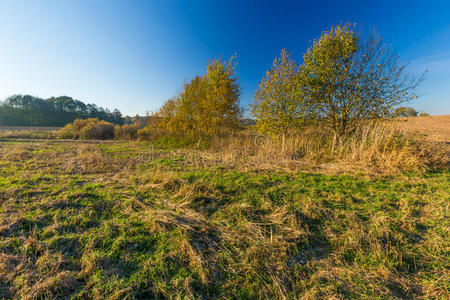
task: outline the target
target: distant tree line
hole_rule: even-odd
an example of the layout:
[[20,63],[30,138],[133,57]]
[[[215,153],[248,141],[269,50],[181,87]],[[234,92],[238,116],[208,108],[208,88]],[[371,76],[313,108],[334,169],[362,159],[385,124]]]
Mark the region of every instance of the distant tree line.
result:
[[429,114],[425,112],[420,112],[410,107],[400,107],[396,109],[396,115],[399,117],[408,117],[425,116],[429,116]]
[[14,95],[9,97],[2,102],[0,100],[0,126],[55,126],[60,127],[72,122],[76,119],[80,119],[95,118],[120,125],[124,123],[124,118],[118,109],[111,110],[100,107],[94,104],[86,104],[80,101],[67,96],[53,97],[47,99],[43,99],[28,95]]

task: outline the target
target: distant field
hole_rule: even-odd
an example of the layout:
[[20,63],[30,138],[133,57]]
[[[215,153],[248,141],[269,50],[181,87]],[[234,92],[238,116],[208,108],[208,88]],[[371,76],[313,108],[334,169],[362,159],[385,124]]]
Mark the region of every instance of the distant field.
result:
[[22,126],[0,126],[0,131],[19,131],[23,130],[36,131],[49,131],[58,130],[62,127],[40,127]]
[[181,299],[240,298],[244,299],[277,298],[336,299],[447,298],[449,293],[449,204],[450,198],[449,169],[421,173],[410,172],[394,175],[379,176],[311,173],[299,170],[288,172],[272,169],[250,169],[226,166],[219,163],[208,164],[207,155],[195,159],[194,152],[153,148],[150,144],[141,142],[90,142],[64,143],[57,141],[32,142],[19,140],[0,143],[0,298],[33,299],[58,298],[93,299],[132,299],[177,298]]
[[407,134],[412,135],[418,137],[424,138],[431,141],[437,141],[450,143],[450,115],[440,115],[438,116],[414,117],[400,119],[396,124],[396,127]]
[[0,126],[0,138],[5,138],[36,139],[52,139],[56,138],[56,133],[61,127],[41,127],[7,126]]
[[[398,119],[395,124],[396,128],[407,134],[416,138],[423,138],[427,140],[434,141],[445,142],[450,143],[450,115],[441,115],[437,116],[417,117],[404,118]],[[61,128],[59,127],[38,127],[4,126],[0,126],[0,137],[7,138],[7,137],[14,138],[24,138],[28,137],[33,138],[45,137],[52,138],[56,137],[55,132]]]

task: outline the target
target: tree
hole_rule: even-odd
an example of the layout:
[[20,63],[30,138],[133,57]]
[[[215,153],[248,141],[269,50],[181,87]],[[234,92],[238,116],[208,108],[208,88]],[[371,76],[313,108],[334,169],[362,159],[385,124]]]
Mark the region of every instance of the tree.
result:
[[418,114],[418,113],[414,108],[408,107],[400,107],[396,109],[396,112],[397,116],[402,117],[410,117],[417,116]]
[[206,78],[207,82],[207,97],[205,105],[205,117],[203,121],[205,132],[209,132],[210,135],[217,134],[220,130],[225,128],[230,129],[234,129],[238,128],[242,111],[239,105],[239,99],[241,91],[240,86],[235,71],[236,65],[235,58],[233,55],[227,63],[219,59],[210,60],[207,66]]
[[122,114],[118,109],[114,109],[112,112],[113,123],[119,125],[123,125],[123,119]]
[[206,114],[208,113],[206,108],[207,94],[207,82],[205,76],[196,75],[190,82],[185,84],[182,92],[177,99],[177,112],[175,116],[175,120],[170,123],[179,125],[180,133],[189,137],[203,139],[207,134],[204,129],[204,125],[207,118]]
[[98,118],[102,120],[111,121],[120,125],[123,121],[120,111],[116,110],[112,112],[107,109],[99,108],[93,104],[87,104],[67,96],[53,97],[44,100],[40,98],[28,95],[14,95],[7,98],[0,106],[0,125],[19,126],[63,126],[74,121],[75,119]]
[[304,61],[300,69],[302,86],[305,96],[316,114],[338,135],[343,135],[354,130],[362,120],[381,118],[391,118],[395,116],[395,107],[416,97],[413,92],[424,77],[414,78],[406,72],[407,65],[400,63],[398,57],[383,43],[381,38],[374,32],[367,38],[356,34],[350,25],[338,25],[323,33],[319,39],[315,41],[304,56]]
[[180,103],[178,97],[173,97],[166,102],[155,115],[151,120],[153,125],[157,129],[164,129],[169,131],[172,135],[180,132],[180,127],[178,123],[179,118],[177,118],[178,108]]
[[303,125],[307,111],[307,106],[302,95],[302,91],[298,83],[298,66],[284,48],[280,53],[280,57],[274,59],[271,69],[266,72],[266,76],[262,80],[255,94],[255,102],[252,106],[251,112],[257,123],[257,128],[263,132],[276,135],[281,135],[284,143],[286,136]]
[[235,75],[235,68],[236,64],[232,56],[230,60],[225,62],[220,59],[210,60],[207,65],[206,75],[198,75],[188,82],[184,84],[182,91],[175,97],[166,102],[156,115],[157,120],[154,124],[155,127],[163,128],[173,134],[181,134],[189,138],[196,139],[200,142],[220,133],[225,130],[229,130],[236,129],[239,125],[239,121],[241,114],[241,110],[239,106],[240,88],[239,84]]

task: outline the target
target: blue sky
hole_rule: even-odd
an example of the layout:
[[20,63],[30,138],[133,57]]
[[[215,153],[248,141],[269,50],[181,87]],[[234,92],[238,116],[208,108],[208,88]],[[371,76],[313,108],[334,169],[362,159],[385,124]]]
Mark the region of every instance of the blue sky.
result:
[[112,0],[68,1],[16,1],[2,0],[0,6],[0,99],[19,93],[44,97],[65,95],[110,108],[118,108],[125,114],[134,115],[156,110],[179,90],[185,80],[204,71],[207,60],[222,55],[225,59],[237,52],[239,77],[243,90],[241,102],[244,107],[250,102],[255,89],[276,55],[285,47],[299,61],[313,39],[332,25],[344,22],[356,23],[360,30],[367,32],[375,28],[400,56],[403,61],[410,61],[411,71],[418,73],[428,70],[425,80],[419,91],[421,97],[411,105],[419,110],[434,114],[450,114],[450,1],[282,1],[197,1],[193,0],[179,1],[118,1]]

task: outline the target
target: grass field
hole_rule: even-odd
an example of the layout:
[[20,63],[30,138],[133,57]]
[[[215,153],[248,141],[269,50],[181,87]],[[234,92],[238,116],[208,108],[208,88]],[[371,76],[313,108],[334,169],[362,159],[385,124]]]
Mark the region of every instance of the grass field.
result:
[[359,298],[374,299],[397,298],[446,298],[449,294],[450,225],[449,214],[450,193],[449,170],[429,170],[425,173],[405,172],[394,175],[342,174],[325,174],[295,170],[259,169],[209,164],[186,150],[171,151],[155,148],[144,142],[106,142],[12,141],[0,143],[0,298],[34,299],[49,298],[142,299],[157,298],[327,298]]
[[7,139],[16,138],[23,138],[30,139],[28,138],[39,139],[55,139],[56,137],[57,130],[61,129],[57,127],[29,127],[25,126],[21,127],[17,126],[0,126],[0,138],[9,138]]
[[440,115],[438,116],[424,116],[418,117],[402,118],[397,122],[396,127],[403,132],[410,135],[421,138],[425,138],[426,140],[433,141],[445,142],[450,144],[450,115]]

